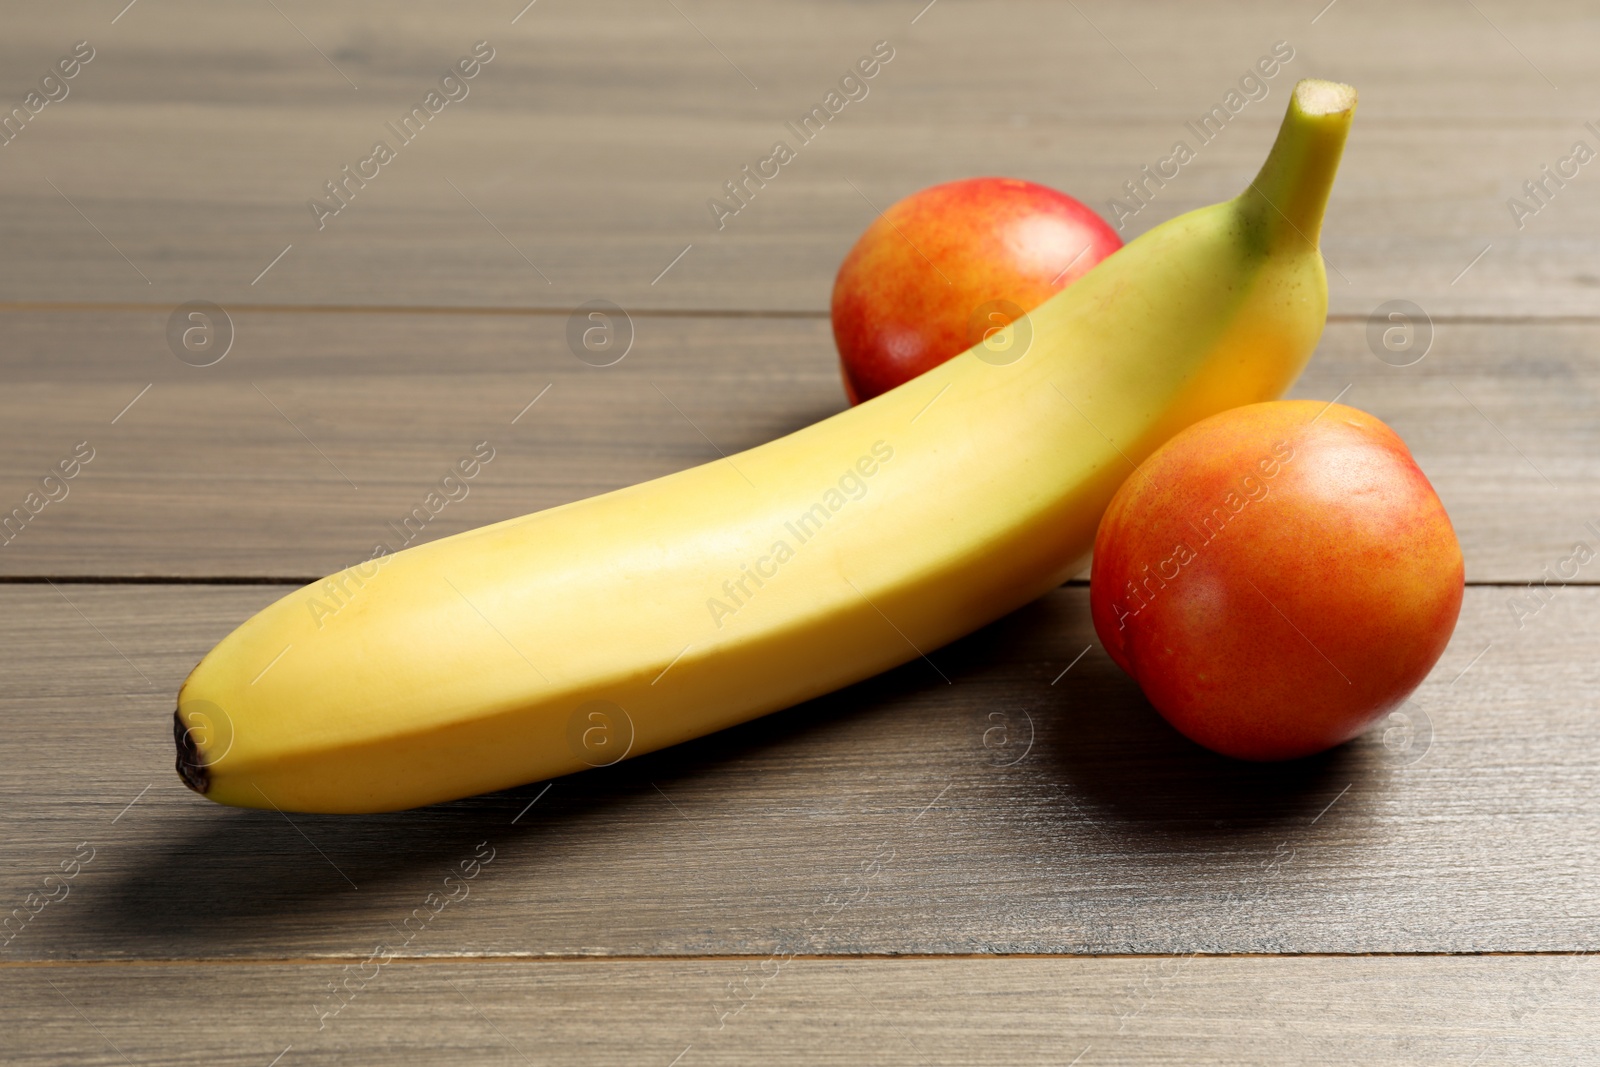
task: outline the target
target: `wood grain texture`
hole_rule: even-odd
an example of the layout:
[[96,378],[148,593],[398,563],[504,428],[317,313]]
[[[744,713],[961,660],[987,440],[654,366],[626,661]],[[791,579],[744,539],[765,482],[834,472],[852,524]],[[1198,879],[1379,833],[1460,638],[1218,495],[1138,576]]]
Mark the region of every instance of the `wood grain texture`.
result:
[[[1398,720],[1331,754],[1288,765],[1239,764],[1208,755],[1169,730],[1094,643],[1084,588],[1070,587],[933,656],[949,685],[922,660],[837,694],[700,741],[585,775],[407,813],[366,817],[289,816],[219,808],[184,790],[172,770],[171,694],[203,651],[282,588],[15,586],[0,588],[6,659],[0,670],[0,903],[22,908],[29,893],[57,894],[0,952],[7,960],[261,958],[348,956],[395,937],[415,908],[444,909],[403,954],[504,956],[819,953],[1237,953],[1594,951],[1600,873],[1600,727],[1591,711],[1600,692],[1600,589],[1563,589],[1519,631],[1502,588],[1471,588],[1453,646]],[[429,897],[461,892],[445,880],[486,843],[495,856],[457,905]],[[94,855],[65,890],[49,882],[85,841]]]
[[[44,7],[10,13],[0,59],[0,102],[19,102],[57,57],[81,37],[99,50],[60,103],[48,105],[4,151],[0,195],[11,208],[0,258],[0,291],[16,300],[148,300],[166,308],[185,300],[569,307],[595,296],[633,307],[824,310],[838,260],[879,209],[927,184],[976,174],[1007,173],[1064,188],[1108,215],[1112,198],[1185,139],[1197,155],[1126,224],[1128,236],[1188,209],[1236,194],[1261,163],[1294,78],[1323,75],[1356,84],[1362,106],[1324,237],[1335,311],[1364,316],[1385,300],[1410,298],[1434,314],[1595,314],[1597,197],[1588,170],[1548,189],[1545,207],[1521,189],[1585,140],[1600,145],[1584,125],[1600,85],[1587,48],[1593,14],[1577,1],[1516,8],[1434,1],[1401,7],[1347,0],[1318,15],[1319,4],[966,2],[778,5],[699,0],[674,7],[623,2],[536,5],[512,25],[517,3],[465,3],[434,9],[376,4],[219,7],[190,1],[138,6],[115,22],[87,9]],[[357,160],[479,38],[497,53],[470,88],[320,230],[307,202]],[[880,38],[896,48],[893,61],[808,145],[786,132]],[[1218,104],[1280,39],[1296,56],[1211,142],[1202,144],[1185,126]],[[784,138],[799,156],[719,231],[706,202]],[[1540,209],[1519,221],[1507,204],[1516,195]],[[657,276],[689,244],[695,247],[664,279]],[[287,245],[294,249],[260,281],[257,277]]]
[[[423,541],[643,481],[779,437],[845,407],[829,328],[823,320],[634,316],[634,348],[613,367],[590,367],[571,354],[568,316],[288,313],[234,312],[234,350],[212,368],[186,366],[167,349],[164,314],[122,311],[0,313],[0,361],[8,386],[0,401],[0,514],[22,504],[44,474],[86,440],[96,453],[59,502],[50,503],[0,549],[0,574],[317,577],[367,557],[377,542],[400,547],[396,528],[475,442],[490,441],[496,458],[419,532]],[[1450,511],[1466,553],[1469,581],[1536,581],[1579,541],[1600,541],[1584,524],[1600,521],[1600,426],[1592,416],[1600,389],[1600,323],[1438,324],[1427,356],[1411,367],[1390,366],[1373,355],[1363,322],[1334,322],[1294,395],[1343,401],[1385,418],[1408,442]]]
[[[1032,0],[779,4],[715,0],[224,5],[116,2],[8,10],[0,45],[0,118],[80,39],[97,54],[0,154],[0,517],[86,440],[95,458],[0,551],[0,1058],[9,1063],[536,1063],[1450,1064],[1590,1063],[1600,1028],[1593,1003],[1600,823],[1600,592],[1590,571],[1512,607],[1580,541],[1599,543],[1600,204],[1593,164],[1559,182],[1544,178],[1580,140],[1599,148],[1593,10],[1577,0],[1183,4]],[[836,263],[879,209],[929,183],[1006,173],[1069,190],[1100,211],[1183,138],[1198,153],[1125,224],[1124,236],[1235,193],[1259,165],[1296,77],[1349,80],[1363,100],[1323,234],[1334,320],[1296,393],[1372,410],[1406,437],[1452,514],[1474,586],[1450,650],[1401,715],[1344,749],[1289,766],[1236,765],[1201,752],[1168,729],[1096,645],[1080,584],[932,655],[951,685],[921,662],[721,735],[586,775],[402,814],[342,819],[220,809],[183,790],[171,768],[170,701],[198,657],[286,586],[179,581],[311,578],[367,555],[480,440],[496,457],[418,536],[422,541],[668,473],[790,432],[843,407],[825,313]],[[496,50],[480,77],[319,231],[307,204],[481,38]],[[880,39],[896,50],[871,87],[719,230],[706,206]],[[228,306],[236,341],[217,366],[188,367],[168,347],[169,312],[192,299]],[[570,349],[568,312],[594,298],[629,308],[635,345],[615,367],[585,366]],[[1281,39],[1296,57],[1208,144],[1188,128]],[[1393,299],[1421,305],[1413,351],[1382,358],[1367,317]]]
[[[345,965],[0,967],[0,995],[7,1001],[7,1060],[15,1065],[186,1062],[245,1065],[350,1063],[635,1064],[658,1067],[737,1063],[935,1065],[1197,1065],[1314,1064],[1431,1065],[1590,1064],[1600,1027],[1591,998],[1596,966],[1590,957],[1250,959],[767,960],[589,961],[361,965],[365,955]],[[336,1001],[326,988],[348,978],[349,994]]]

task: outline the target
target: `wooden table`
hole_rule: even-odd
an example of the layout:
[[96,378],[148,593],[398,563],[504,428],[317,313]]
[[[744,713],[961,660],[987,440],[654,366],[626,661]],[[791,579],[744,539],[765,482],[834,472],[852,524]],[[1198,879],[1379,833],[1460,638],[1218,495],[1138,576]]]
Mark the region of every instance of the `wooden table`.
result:
[[[7,12],[0,40],[0,105],[42,92],[0,152],[1,511],[20,505],[58,462],[93,455],[0,549],[0,905],[36,913],[0,949],[0,1059],[8,1063],[308,1063],[1501,1064],[1595,1063],[1600,847],[1600,562],[1552,578],[1578,542],[1600,548],[1599,165],[1571,161],[1575,141],[1597,149],[1596,15],[1579,2],[999,3],[748,4],[722,0],[419,4],[111,2]],[[247,615],[296,586],[360,558],[478,440],[497,458],[425,531],[437,537],[656,476],[767,440],[843,407],[825,309],[835,265],[878,208],[935,181],[992,172],[1046,181],[1104,210],[1281,40],[1294,50],[1285,68],[1129,220],[1125,235],[1237,191],[1263,157],[1295,77],[1349,80],[1363,99],[1324,233],[1333,310],[1320,351],[1295,392],[1370,409],[1405,436],[1452,511],[1471,584],[1453,644],[1401,716],[1341,750],[1293,766],[1243,766],[1207,756],[1168,730],[1094,641],[1081,580],[935,656],[949,686],[920,663],[704,741],[581,776],[404,814],[340,819],[219,809],[184,789],[172,770],[171,699],[196,659]],[[719,231],[707,204],[882,39],[894,52],[869,87]],[[591,367],[568,347],[571,309],[596,298],[626,309],[633,347],[619,364]],[[1391,300],[1415,304],[1409,348],[1375,346],[1372,315]],[[325,184],[361,166],[381,137],[395,153],[332,214]],[[454,93],[408,142],[389,132],[431,89]],[[493,859],[436,914],[444,877],[475,857]],[[480,40],[492,54],[469,81],[439,82]],[[73,78],[43,83],[82,40]]]

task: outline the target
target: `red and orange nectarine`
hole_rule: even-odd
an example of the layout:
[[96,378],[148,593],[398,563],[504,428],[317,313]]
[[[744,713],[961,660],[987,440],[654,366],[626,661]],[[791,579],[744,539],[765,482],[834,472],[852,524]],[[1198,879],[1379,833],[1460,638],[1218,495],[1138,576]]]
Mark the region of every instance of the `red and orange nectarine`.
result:
[[1096,631],[1111,658],[1136,679],[1154,707],[1188,738],[1225,755],[1260,760],[1301,757],[1350,740],[1400,704],[1423,681],[1451,637],[1463,598],[1462,552],[1442,504],[1402,440],[1377,418],[1347,406],[1310,401],[1280,401],[1244,406],[1203,420],[1174,437],[1141,465],[1116,494],[1097,531],[1091,579],[1091,607]]
[[865,231],[842,263],[832,294],[832,324],[850,402],[859,403],[912,379],[983,340],[986,330],[1003,327],[1063,288],[1122,246],[1116,232],[1089,208],[1070,196],[1026,180],[990,177],[957,181],[930,187],[895,203]]

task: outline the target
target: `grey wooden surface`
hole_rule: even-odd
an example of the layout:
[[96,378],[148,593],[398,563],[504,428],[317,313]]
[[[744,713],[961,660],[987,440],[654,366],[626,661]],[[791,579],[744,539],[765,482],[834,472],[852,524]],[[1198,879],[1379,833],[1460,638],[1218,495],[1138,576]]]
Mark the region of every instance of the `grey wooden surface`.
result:
[[[22,1063],[322,1062],[693,1063],[1589,1063],[1600,1023],[1592,994],[1600,878],[1595,574],[1551,582],[1536,614],[1510,606],[1582,541],[1600,548],[1598,176],[1591,163],[1535,201],[1522,187],[1584,142],[1600,150],[1595,14],[1580,2],[968,2],[740,4],[722,0],[326,5],[116,1],[11,8],[0,20],[0,106],[13,106],[81,39],[96,55],[0,155],[0,510],[10,510],[83,441],[95,457],[0,553],[0,909],[39,910],[0,934],[0,1059]],[[843,408],[825,309],[836,263],[879,208],[932,182],[996,172],[1062,187],[1101,211],[1279,40],[1296,49],[1282,73],[1126,224],[1125,236],[1237,191],[1257,167],[1296,77],[1349,80],[1363,97],[1325,231],[1333,319],[1295,395],[1342,400],[1380,415],[1406,438],[1452,513],[1471,582],[1456,639],[1402,716],[1326,757],[1273,768],[1211,758],[1170,731],[1097,647],[1078,583],[935,655],[951,686],[918,664],[713,738],[591,774],[409,813],[345,819],[220,810],[182,788],[171,769],[170,702],[183,675],[218,638],[291,586],[360,558],[475,441],[492,441],[497,458],[424,532],[429,539],[662,474],[781,435]],[[319,231],[307,203],[481,39],[496,51],[469,89]],[[720,231],[705,205],[881,39],[896,53],[857,100]],[[635,346],[616,367],[587,367],[568,348],[568,313],[595,298],[629,311]],[[167,324],[188,300],[224,306],[234,346],[209,368],[179,361]],[[1394,300],[1414,303],[1411,348],[1374,346],[1371,321]],[[469,886],[443,878],[493,849]]]
[[[645,480],[780,436],[845,407],[827,319],[632,315],[633,350],[617,365],[600,369],[574,359],[567,342],[568,314],[231,312],[235,347],[219,364],[199,369],[176,360],[166,346],[166,310],[0,313],[0,337],[8,372],[8,418],[0,422],[4,507],[20,503],[36,479],[83,440],[97,450],[64,499],[50,505],[0,552],[0,575],[263,577],[309,581],[364,557],[474,443],[487,439],[497,452],[463,499],[448,506],[423,531],[429,539]],[[1473,581],[1524,582],[1538,579],[1600,520],[1600,419],[1600,322],[1435,323],[1428,354],[1408,367],[1375,356],[1363,321],[1334,321],[1293,395],[1344,401],[1385,418],[1407,441],[1451,512]]]
[[1500,587],[1471,588],[1454,644],[1399,717],[1327,756],[1288,765],[1243,765],[1206,754],[1168,729],[1094,642],[1085,588],[1070,587],[933,657],[951,686],[920,661],[858,686],[698,742],[593,773],[417,811],[353,818],[220,809],[180,787],[170,769],[170,697],[196,658],[282,587],[0,586],[11,629],[0,706],[11,728],[0,740],[0,829],[12,860],[0,873],[0,900],[59,890],[39,883],[87,841],[93,862],[3,950],[8,960],[300,958],[352,954],[383,938],[485,840],[498,857],[471,897],[471,919],[408,945],[402,956],[759,955],[793,939],[796,951],[822,954],[1584,952],[1595,950],[1600,858],[1588,844],[1600,836],[1600,733],[1591,698],[1600,682],[1600,589],[1567,589],[1519,630]]
[[[1335,312],[1365,315],[1384,300],[1410,298],[1433,314],[1592,314],[1600,273],[1583,238],[1600,220],[1588,167],[1520,229],[1504,203],[1584,137],[1600,81],[1591,59],[1593,13],[1578,0],[1533,5],[1341,1],[1312,23],[1323,3],[976,3],[942,0],[911,24],[926,2],[775,4],[540,1],[512,25],[521,4],[476,1],[448,5],[216,5],[143,2],[114,24],[98,8],[9,11],[0,100],[19,99],[73,41],[89,39],[98,57],[5,153],[0,193],[13,208],[0,270],[10,300],[212,301],[568,307],[598,295],[630,307],[824,310],[837,261],[879,208],[930,183],[980,173],[1012,174],[1065,188],[1099,209],[1186,136],[1198,157],[1128,224],[1126,233],[1238,192],[1265,155],[1293,78],[1323,75],[1355,83],[1363,100],[1325,238]],[[497,50],[460,104],[451,104],[320,232],[306,205],[481,38]],[[747,209],[718,231],[705,204],[746,163],[754,164],[878,39],[890,41],[896,57]],[[1209,145],[1186,130],[1281,40],[1296,57]],[[696,247],[660,282],[651,282],[690,243]],[[289,244],[295,248],[257,284],[251,281]],[[1458,282],[1456,277],[1489,244],[1495,247]],[[61,193],[106,234],[98,236]]]
[[[927,1064],[1048,1065],[1109,1063],[1195,1067],[1297,1063],[1394,1065],[1579,1064],[1593,1063],[1595,962],[1588,956],[1541,957],[978,959],[725,959],[369,964],[371,946],[349,961],[238,966],[84,966],[0,972],[0,990],[19,1024],[9,1062],[102,1064],[198,1062],[237,1065],[305,1063],[668,1064]],[[347,985],[342,1011],[326,1017],[330,984]]]

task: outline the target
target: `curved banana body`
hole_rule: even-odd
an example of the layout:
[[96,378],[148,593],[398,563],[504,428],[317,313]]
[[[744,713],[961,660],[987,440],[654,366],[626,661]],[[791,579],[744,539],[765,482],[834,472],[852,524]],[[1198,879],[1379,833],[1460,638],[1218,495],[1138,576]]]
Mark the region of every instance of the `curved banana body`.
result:
[[1347,87],[1312,81],[1297,86],[1276,146],[1260,176],[1240,198],[1179,217],[1143,235],[998,336],[895,390],[774,442],[667,477],[423,545],[333,576],[347,601],[333,616],[313,609],[319,585],[293,592],[249,619],[204,658],[181,688],[176,716],[180,771],[188,783],[223,804],[321,812],[368,812],[406,808],[527,783],[672,745],[820,695],[925,654],[1034,599],[1082,569],[1105,505],[1136,464],[1177,431],[1211,413],[1284,394],[1310,356],[1325,323],[1326,283],[1315,239],[1356,99]]

